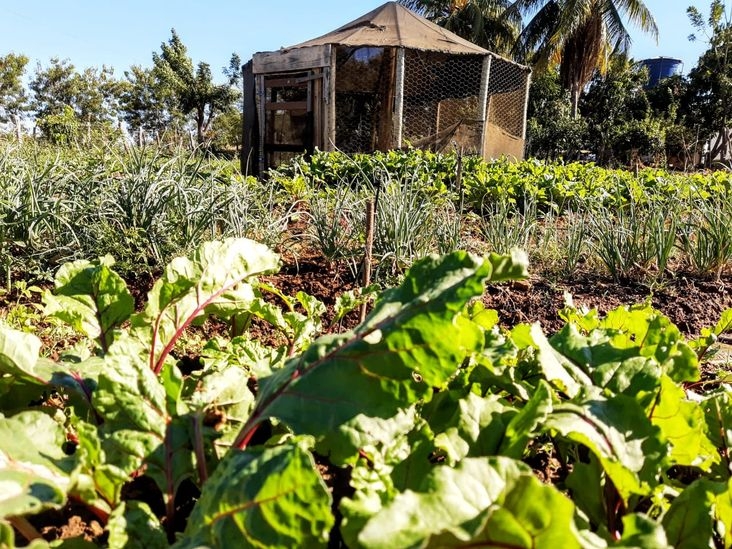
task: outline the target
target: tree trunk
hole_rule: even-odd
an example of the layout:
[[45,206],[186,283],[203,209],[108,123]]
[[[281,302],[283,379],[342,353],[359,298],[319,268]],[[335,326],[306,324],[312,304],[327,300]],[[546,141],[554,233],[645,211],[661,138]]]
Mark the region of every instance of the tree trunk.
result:
[[196,114],[197,136],[197,143],[199,146],[203,144],[204,140],[204,128],[205,112],[203,108],[197,108]]
[[22,127],[20,122],[20,118],[17,114],[13,116],[13,118],[16,132],[16,136],[18,143],[22,142],[23,137],[22,132]]
[[579,115],[578,110],[578,106],[580,93],[579,92],[580,88],[577,82],[572,84],[571,91],[571,114],[573,119],[577,119]]

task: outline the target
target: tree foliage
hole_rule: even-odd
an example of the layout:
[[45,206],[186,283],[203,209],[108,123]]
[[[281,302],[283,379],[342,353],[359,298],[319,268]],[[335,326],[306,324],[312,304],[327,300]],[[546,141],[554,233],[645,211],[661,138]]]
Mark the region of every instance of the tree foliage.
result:
[[162,97],[166,99],[171,98],[176,108],[185,116],[191,116],[195,125],[198,144],[203,144],[206,139],[205,135],[216,114],[227,110],[236,100],[238,96],[229,83],[219,85],[214,83],[210,64],[201,61],[195,67],[187,52],[187,48],[173,28],[169,41],[161,44],[161,51],[153,53],[153,72],[160,88]]
[[658,31],[654,18],[642,0],[517,0],[510,9],[533,15],[522,31],[516,50],[518,56],[526,56],[537,69],[544,70],[558,64],[562,85],[571,92],[573,112],[576,116],[581,92],[597,70],[604,74],[608,67],[607,61],[613,51],[626,52],[630,45],[630,34],[626,26],[626,21],[635,24],[642,30],[656,36]]
[[582,101],[581,108],[589,127],[590,145],[597,152],[600,163],[607,163],[615,158],[628,162],[633,151],[649,154],[661,152],[663,137],[658,120],[654,119],[644,88],[648,80],[648,74],[644,67],[633,63],[625,56],[613,56],[607,74],[603,77],[597,74]]
[[26,66],[29,60],[26,56],[10,53],[0,58],[0,123],[12,122],[17,125],[20,121],[19,118],[28,108],[28,98],[22,82],[22,78],[24,74]]
[[500,54],[509,54],[519,34],[522,21],[519,13],[507,10],[511,4],[511,0],[399,0],[402,4],[426,17],[439,25],[480,46]]
[[70,61],[52,58],[48,66],[44,68],[39,62],[29,85],[33,93],[32,104],[38,126],[44,133],[45,137],[55,140],[48,132],[50,128],[55,127],[60,123],[66,128],[84,123],[88,129],[112,126],[116,120],[122,87],[114,75],[113,69],[105,66],[98,68],[88,68],[79,72]]
[[[689,72],[688,100],[689,117],[701,136],[712,140],[708,158],[712,159],[717,158],[723,162],[729,161],[730,138],[728,129],[732,116],[732,16],[727,14],[723,3],[719,0],[713,0],[710,5],[710,12],[706,22],[697,8],[693,7],[688,8],[687,12],[693,25],[698,33],[704,34],[708,38],[709,47],[699,60],[697,66]],[[689,39],[696,40],[698,35],[692,34]]]
[[527,113],[527,138],[529,155],[550,159],[562,158],[567,159],[576,158],[583,147],[587,128],[586,122],[582,119],[573,117],[571,113],[571,103],[569,93],[561,87],[558,71],[549,71],[537,76],[533,81],[530,89]]

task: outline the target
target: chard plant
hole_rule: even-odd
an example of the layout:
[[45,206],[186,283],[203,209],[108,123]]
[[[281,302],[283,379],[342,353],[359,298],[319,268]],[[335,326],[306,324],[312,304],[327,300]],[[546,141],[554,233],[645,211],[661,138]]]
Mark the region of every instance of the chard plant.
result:
[[[39,532],[46,511],[63,509],[70,501],[87,508],[105,528],[94,544],[112,547],[327,547],[375,548],[446,547],[726,547],[732,544],[731,478],[732,388],[720,381],[710,393],[697,393],[701,361],[732,325],[729,311],[697,340],[688,341],[666,317],[644,304],[617,308],[604,316],[568,305],[560,313],[566,325],[549,338],[536,323],[501,328],[497,312],[485,308],[480,299],[486,285],[526,277],[525,254],[476,256],[462,251],[416,260],[399,286],[381,292],[363,323],[342,334],[319,335],[323,305],[303,293],[291,298],[257,278],[278,268],[278,256],[264,245],[243,238],[204,243],[188,257],[174,258],[150,291],[146,305],[135,313],[131,294],[109,258],[65,264],[57,273],[54,290],[45,293],[46,313],[76,329],[84,338],[54,361],[39,357],[41,341],[32,335],[0,327],[0,544],[48,547]],[[199,368],[183,372],[172,351],[187,329],[214,316],[230,325],[230,336],[219,335],[205,345]],[[559,462],[558,476],[543,484],[530,467],[540,451]],[[258,337],[265,321],[279,337]],[[143,481],[146,494],[129,489]],[[92,544],[76,539],[64,544]]]

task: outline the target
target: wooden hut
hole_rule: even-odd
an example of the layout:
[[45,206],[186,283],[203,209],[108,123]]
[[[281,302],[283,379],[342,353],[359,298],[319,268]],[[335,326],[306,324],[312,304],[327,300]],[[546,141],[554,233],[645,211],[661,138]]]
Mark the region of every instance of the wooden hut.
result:
[[434,24],[395,2],[389,2],[367,14],[323,36],[274,52],[256,53],[244,67],[244,114],[242,168],[246,173],[258,174],[299,154],[311,152],[315,149],[351,152],[370,152],[411,146],[439,150],[455,148],[489,158],[505,155],[523,159],[526,109],[531,70],[490,52]]

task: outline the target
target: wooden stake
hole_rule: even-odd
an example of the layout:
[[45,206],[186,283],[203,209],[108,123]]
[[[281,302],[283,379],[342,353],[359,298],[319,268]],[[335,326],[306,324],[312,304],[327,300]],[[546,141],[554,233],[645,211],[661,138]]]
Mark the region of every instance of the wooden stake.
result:
[[[365,288],[371,284],[371,270],[374,235],[375,205],[374,200],[368,200],[366,204],[366,239],[364,261],[364,265],[362,285]],[[363,322],[365,320],[367,304],[365,302],[361,304],[360,315],[360,321]]]

